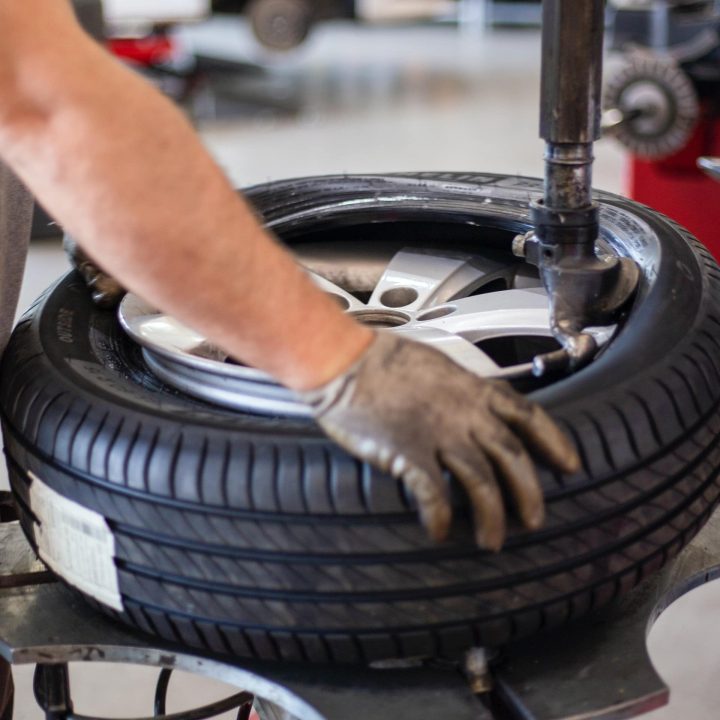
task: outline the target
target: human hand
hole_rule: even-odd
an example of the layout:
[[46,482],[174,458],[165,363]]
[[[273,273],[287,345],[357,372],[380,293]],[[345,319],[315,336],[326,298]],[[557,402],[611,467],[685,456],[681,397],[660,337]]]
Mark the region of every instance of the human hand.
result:
[[483,379],[463,369],[437,350],[381,331],[351,370],[321,388],[303,394],[313,407],[319,424],[331,438],[355,456],[401,479],[417,501],[422,522],[434,540],[444,540],[451,524],[451,509],[444,469],[454,474],[466,490],[473,509],[477,544],[496,551],[502,547],[506,532],[505,512],[501,483],[507,484],[525,527],[537,530],[544,521],[544,501],[534,464],[526,448],[526,443],[547,463],[568,474],[578,470],[580,462],[574,447],[540,406],[531,403],[504,382]]

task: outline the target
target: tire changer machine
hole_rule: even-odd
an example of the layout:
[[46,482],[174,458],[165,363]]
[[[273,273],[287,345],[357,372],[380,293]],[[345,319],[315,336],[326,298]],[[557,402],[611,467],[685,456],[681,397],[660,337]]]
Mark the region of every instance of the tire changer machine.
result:
[[720,219],[720,162],[717,158],[720,154],[720,4],[712,0],[663,0],[611,11],[609,20],[611,49],[622,53],[622,65],[607,76],[604,93],[603,128],[606,134],[616,137],[630,152],[627,188],[629,197],[665,213],[690,230],[719,259],[720,241],[716,230]]
[[[112,623],[62,587],[35,557],[13,518],[12,501],[8,495],[0,504],[0,650],[12,664],[36,664],[34,687],[36,699],[48,720],[94,720],[74,712],[67,663],[93,661],[131,663],[162,668],[155,696],[153,718],[165,720],[203,720],[233,709],[242,720],[250,717],[253,701],[264,718],[299,718],[305,720],[448,718],[455,720],[490,720],[494,719],[559,720],[632,717],[666,704],[670,691],[651,665],[646,648],[647,628],[673,601],[691,589],[720,576],[720,516],[716,515],[675,561],[616,604],[574,625],[512,644],[494,658],[482,647],[469,651],[462,664],[436,661],[384,663],[382,667],[326,667],[269,663],[200,656],[179,646],[167,645]],[[592,147],[600,133],[604,0],[544,0],[541,136],[546,140],[545,196],[531,207],[536,232],[517,239],[515,250],[538,265],[550,297],[554,330],[564,349],[543,360],[546,365],[580,365],[592,350],[582,328],[613,315],[632,295],[639,275],[632,261],[598,260],[593,249],[598,230],[598,210],[591,197]],[[243,689],[224,701],[178,714],[165,714],[170,673],[175,669],[201,674]],[[615,128],[643,115],[623,106]]]

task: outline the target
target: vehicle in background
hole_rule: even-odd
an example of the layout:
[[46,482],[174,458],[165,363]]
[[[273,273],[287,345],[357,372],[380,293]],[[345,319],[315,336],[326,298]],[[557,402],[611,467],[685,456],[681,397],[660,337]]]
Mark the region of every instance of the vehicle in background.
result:
[[259,42],[269,48],[277,50],[288,50],[298,46],[305,40],[316,23],[325,19],[346,18],[369,22],[439,18],[454,13],[458,5],[457,0],[154,0],[150,3],[145,0],[103,0],[103,10],[106,24],[110,35],[116,37],[140,37],[159,27],[202,20],[214,12],[241,14],[247,17]]
[[283,51],[292,49],[302,44],[318,22],[329,19],[345,18],[367,23],[375,23],[422,20],[457,20],[464,10],[474,4],[485,9],[487,21],[499,24],[538,23],[540,15],[540,0],[154,0],[150,3],[145,0],[104,0],[104,15],[111,37],[140,37],[155,28],[202,20],[214,12],[241,14],[247,18],[258,41],[267,48]]
[[457,13],[458,0],[213,0],[213,10],[220,12],[242,13],[248,18],[255,36],[261,44],[270,49],[283,51],[292,49],[302,44],[319,21],[344,18],[373,23],[403,20],[417,20],[439,18]]
[[355,18],[355,0],[212,0],[213,11],[224,13],[238,13],[246,16],[258,41],[269,49],[283,51],[291,50],[304,42],[317,22],[324,20],[338,18]]
[[242,13],[248,18],[256,38],[263,45],[274,50],[290,50],[303,43],[317,22],[328,19],[346,18],[368,23],[422,20],[457,20],[465,9],[469,9],[473,5],[482,6],[488,22],[496,24],[539,24],[541,9],[541,0],[213,0],[214,11]]

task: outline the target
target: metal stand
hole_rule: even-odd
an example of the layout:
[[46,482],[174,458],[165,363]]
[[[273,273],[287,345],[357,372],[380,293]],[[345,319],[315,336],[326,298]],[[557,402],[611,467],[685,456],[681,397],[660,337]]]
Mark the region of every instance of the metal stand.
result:
[[[612,607],[559,630],[507,646],[492,663],[487,676],[467,677],[456,665],[431,661],[397,664],[385,663],[383,668],[277,664],[202,656],[131,631],[107,619],[57,582],[35,558],[16,521],[0,523],[0,653],[13,664],[37,663],[36,695],[50,720],[81,719],[73,713],[66,663],[82,661],[121,662],[188,671],[233,684],[244,691],[224,703],[172,717],[176,720],[199,720],[238,706],[242,717],[247,717],[253,694],[282,710],[277,717],[295,717],[304,720],[343,720],[370,717],[376,720],[434,719],[483,720],[518,718],[529,720],[627,719],[664,705],[670,692],[651,665],[646,648],[646,632],[662,611],[685,592],[720,576],[720,511],[674,562]],[[156,718],[164,713],[164,702],[156,699]],[[167,690],[167,679],[159,684],[158,698]]]

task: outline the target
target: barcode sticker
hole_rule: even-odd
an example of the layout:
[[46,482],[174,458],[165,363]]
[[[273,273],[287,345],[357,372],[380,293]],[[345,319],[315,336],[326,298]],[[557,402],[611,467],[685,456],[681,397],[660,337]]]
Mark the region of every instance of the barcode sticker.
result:
[[115,554],[115,539],[104,517],[59,494],[43,482],[30,470],[28,474],[32,481],[29,492],[31,509],[38,521],[35,525],[35,536],[40,557],[48,566],[71,585],[102,603],[121,612],[123,608],[114,560]]

